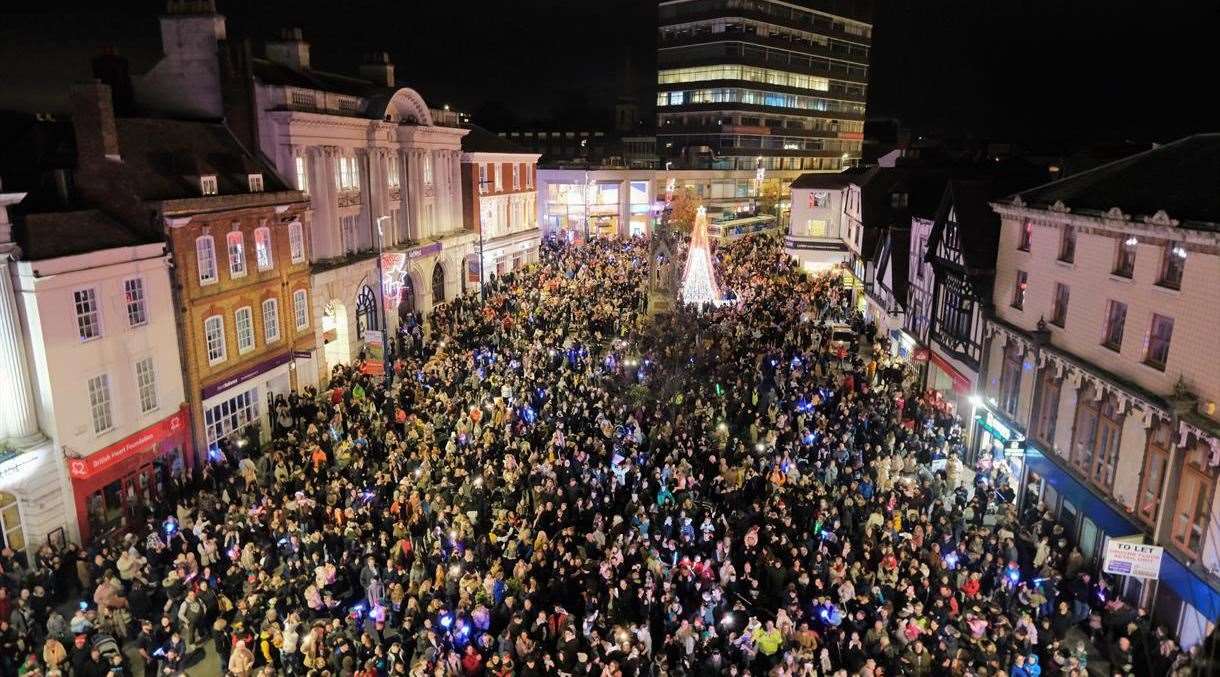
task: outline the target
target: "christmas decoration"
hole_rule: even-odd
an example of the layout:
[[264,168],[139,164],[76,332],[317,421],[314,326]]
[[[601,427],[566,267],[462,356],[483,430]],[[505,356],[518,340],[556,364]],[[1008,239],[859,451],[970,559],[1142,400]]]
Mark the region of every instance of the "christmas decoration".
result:
[[715,305],[723,302],[715,280],[714,270],[708,242],[706,209],[699,206],[692,231],[690,246],[685,265],[681,291],[681,298],[684,303],[700,306],[710,303]]

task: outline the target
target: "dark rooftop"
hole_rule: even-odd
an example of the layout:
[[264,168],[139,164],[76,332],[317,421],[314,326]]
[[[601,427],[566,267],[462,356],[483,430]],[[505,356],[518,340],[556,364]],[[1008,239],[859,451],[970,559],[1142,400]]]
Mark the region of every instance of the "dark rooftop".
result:
[[1046,208],[1060,201],[1075,213],[1102,214],[1115,207],[1137,219],[1152,216],[1162,210],[1183,227],[1204,230],[1220,230],[1220,192],[1217,187],[1220,176],[1220,133],[1194,135],[1018,194],[1027,205]]
[[156,241],[129,228],[116,219],[96,209],[74,211],[24,214],[18,209],[15,233],[15,240],[21,248],[23,260],[37,261],[110,249],[151,243]]
[[791,183],[791,189],[805,189],[828,188],[839,189],[847,187],[856,178],[866,170],[862,167],[852,167],[839,172],[812,172],[803,174]]
[[476,125],[471,125],[467,127],[471,132],[462,137],[461,147],[464,152],[475,152],[517,154],[536,154],[531,151],[483,128]]

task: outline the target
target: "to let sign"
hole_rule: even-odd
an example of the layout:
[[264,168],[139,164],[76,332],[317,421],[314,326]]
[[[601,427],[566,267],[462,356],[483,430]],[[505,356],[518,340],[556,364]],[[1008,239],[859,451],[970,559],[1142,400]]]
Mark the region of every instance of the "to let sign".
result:
[[1159,546],[1147,545],[1125,542],[1112,539],[1108,542],[1106,549],[1103,568],[1106,573],[1131,576],[1148,579],[1158,579],[1163,553],[1163,548]]

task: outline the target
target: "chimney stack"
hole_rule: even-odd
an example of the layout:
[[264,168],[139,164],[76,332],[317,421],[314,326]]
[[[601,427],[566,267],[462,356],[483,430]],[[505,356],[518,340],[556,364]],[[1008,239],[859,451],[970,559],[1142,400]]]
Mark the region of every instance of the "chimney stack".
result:
[[75,133],[78,162],[82,169],[96,165],[104,158],[114,161],[121,161],[111,90],[109,86],[97,80],[72,85],[70,96],[73,128]]
[[115,113],[121,117],[130,115],[134,108],[134,93],[127,59],[119,54],[113,46],[103,48],[100,54],[94,57],[91,61],[93,77],[111,88],[113,102]]
[[266,56],[269,60],[299,71],[310,70],[310,44],[303,40],[303,34],[301,28],[288,28],[281,31],[279,39],[270,41],[266,45]]
[[394,67],[386,51],[372,53],[366,56],[365,63],[358,68],[361,77],[377,84],[391,88],[395,87]]

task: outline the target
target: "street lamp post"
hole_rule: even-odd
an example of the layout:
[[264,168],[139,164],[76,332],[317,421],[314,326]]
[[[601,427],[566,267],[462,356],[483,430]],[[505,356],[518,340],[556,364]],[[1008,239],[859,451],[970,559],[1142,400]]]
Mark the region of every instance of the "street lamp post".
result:
[[385,293],[385,276],[383,256],[384,248],[384,236],[383,223],[391,218],[387,215],[376,217],[376,222],[378,237],[378,255],[377,266],[381,296],[381,312],[383,316],[383,335],[382,339],[383,351],[383,368],[386,387],[392,384],[393,378],[391,351],[393,343],[390,339],[388,330],[390,323],[386,312]]

